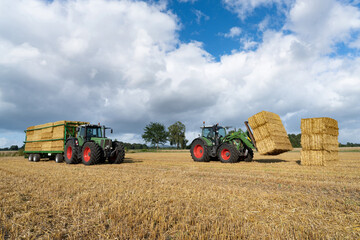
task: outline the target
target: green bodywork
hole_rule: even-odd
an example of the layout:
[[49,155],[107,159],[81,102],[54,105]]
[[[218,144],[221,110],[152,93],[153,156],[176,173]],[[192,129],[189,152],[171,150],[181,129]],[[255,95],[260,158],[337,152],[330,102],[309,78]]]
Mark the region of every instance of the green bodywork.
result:
[[[225,131],[225,135],[224,137],[220,137],[220,144],[224,142],[226,142],[234,144],[239,151],[241,147],[242,148],[243,148],[242,144],[244,144],[249,148],[253,149],[255,148],[251,140],[245,132],[240,129],[231,133],[227,134],[226,134],[226,129],[219,127]],[[203,135],[201,138],[206,142],[207,146],[213,146],[215,145],[215,141],[214,140],[204,136],[204,132]]]

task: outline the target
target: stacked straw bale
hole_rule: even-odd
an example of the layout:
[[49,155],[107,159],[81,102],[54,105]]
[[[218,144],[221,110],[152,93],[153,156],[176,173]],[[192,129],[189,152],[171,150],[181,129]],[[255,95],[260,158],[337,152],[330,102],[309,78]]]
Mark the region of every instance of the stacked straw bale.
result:
[[301,133],[302,131],[301,140],[302,149],[301,152],[301,164],[311,166],[324,166],[326,163],[326,161],[338,160],[338,124],[336,120],[326,117],[321,118],[310,118],[301,120]]
[[253,130],[253,134],[256,141],[256,145],[258,150],[260,154],[267,155],[277,155],[281,153],[289,151],[293,149],[284,126],[280,118],[277,114],[270,112],[262,111],[249,118],[248,121],[250,125]]
[[[88,124],[88,122],[68,121],[60,121],[56,122],[48,123],[45,124],[28,127],[26,133],[26,141],[39,141],[37,142],[25,142],[25,151],[63,151],[64,147],[64,139],[68,137],[69,133],[65,137],[65,124],[75,127],[82,124]],[[71,134],[75,137],[75,130],[76,129],[72,128],[73,132]],[[60,140],[50,141],[48,140],[58,139]]]

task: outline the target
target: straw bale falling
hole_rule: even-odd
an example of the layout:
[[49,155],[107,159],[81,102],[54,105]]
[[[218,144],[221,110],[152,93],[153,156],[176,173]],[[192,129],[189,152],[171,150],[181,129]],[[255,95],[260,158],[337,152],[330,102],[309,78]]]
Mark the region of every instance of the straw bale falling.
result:
[[277,155],[289,151],[293,149],[284,126],[280,118],[277,114],[271,112],[263,111],[254,115],[248,119],[249,124],[253,130],[253,134],[256,141],[257,148],[260,154],[267,155]]
[[301,164],[309,166],[325,166],[327,161],[333,161],[339,159],[338,154],[338,124],[336,120],[325,117],[322,118],[310,118],[301,120],[301,133],[302,131],[301,140],[302,149],[301,152]]

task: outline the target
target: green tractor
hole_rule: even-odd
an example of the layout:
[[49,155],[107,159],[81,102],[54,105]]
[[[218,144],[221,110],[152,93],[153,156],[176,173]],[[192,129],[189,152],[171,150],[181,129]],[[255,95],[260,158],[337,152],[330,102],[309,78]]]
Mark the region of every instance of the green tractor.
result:
[[107,129],[111,129],[111,133],[114,131],[110,128],[104,126],[89,124],[81,125],[76,128],[77,133],[77,137],[71,137],[66,140],[64,156],[66,163],[71,164],[76,164],[81,162],[86,165],[91,165],[100,163],[104,163],[107,158],[109,163],[113,163],[117,164],[122,163],[124,159],[125,153],[123,145],[119,142],[113,141],[105,136],[105,130]]
[[211,159],[217,158],[223,163],[233,163],[237,162],[241,160],[248,162],[252,161],[253,157],[253,149],[256,148],[255,140],[249,127],[248,122],[244,122],[248,130],[249,136],[244,132],[241,129],[232,131],[227,134],[226,131],[229,127],[218,126],[218,124],[211,126],[202,126],[202,136],[199,137],[193,140],[190,151],[192,157],[194,161],[201,162],[207,162]]

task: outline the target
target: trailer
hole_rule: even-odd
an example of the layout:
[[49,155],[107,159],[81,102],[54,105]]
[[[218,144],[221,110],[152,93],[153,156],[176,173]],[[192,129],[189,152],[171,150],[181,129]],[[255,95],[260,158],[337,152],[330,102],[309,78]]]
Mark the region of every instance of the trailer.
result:
[[124,146],[119,141],[113,141],[105,136],[105,129],[111,129],[111,134],[113,129],[104,126],[91,124],[89,122],[75,121],[59,121],[28,127],[25,131],[25,148],[24,152],[29,161],[39,162],[41,158],[48,158],[59,163],[65,160],[66,163],[71,164],[76,164],[82,162],[86,165],[91,165],[104,162],[107,159],[109,163],[122,163],[125,155]]

